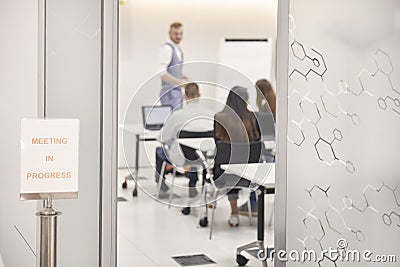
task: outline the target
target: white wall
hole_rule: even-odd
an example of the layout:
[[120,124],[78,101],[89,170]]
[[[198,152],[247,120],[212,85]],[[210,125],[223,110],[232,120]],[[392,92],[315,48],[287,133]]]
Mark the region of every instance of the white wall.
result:
[[35,257],[15,229],[14,224],[21,231],[34,250],[36,246],[35,232],[36,228],[36,201],[25,202],[19,201],[19,193],[20,133],[20,117],[35,117],[37,113],[37,65],[38,1],[24,0],[19,1],[3,0],[0,3],[0,34],[1,38],[0,47],[0,110],[1,134],[0,167],[1,171],[0,180],[0,251],[6,267],[21,266],[36,266]]
[[[130,101],[142,83],[158,72],[158,64],[159,48],[168,38],[169,24],[173,21],[181,21],[184,25],[184,37],[181,45],[184,50],[185,62],[194,61],[205,61],[218,62],[218,51],[221,39],[227,37],[239,38],[270,37],[276,38],[276,24],[277,0],[253,0],[249,1],[237,0],[222,0],[218,1],[206,0],[170,0],[166,1],[156,0],[130,0],[120,7],[120,39],[119,116],[119,123],[123,123],[125,114]],[[159,95],[160,85],[155,83],[154,89],[147,91],[134,101],[135,105],[153,104]],[[202,96],[215,97],[212,88],[203,89]],[[124,166],[123,154],[121,152],[122,145],[120,142],[119,166]],[[138,113],[135,122],[141,123],[141,114]]]

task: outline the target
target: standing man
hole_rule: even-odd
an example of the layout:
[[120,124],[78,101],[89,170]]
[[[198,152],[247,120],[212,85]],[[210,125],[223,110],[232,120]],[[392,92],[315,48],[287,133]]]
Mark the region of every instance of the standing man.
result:
[[183,97],[181,86],[188,82],[188,78],[182,73],[183,63],[183,52],[179,45],[182,39],[183,33],[183,25],[179,22],[174,22],[170,24],[169,34],[170,40],[167,41],[162,47],[160,55],[162,88],[160,94],[160,100],[162,105],[171,105],[173,109],[179,109],[182,107]]

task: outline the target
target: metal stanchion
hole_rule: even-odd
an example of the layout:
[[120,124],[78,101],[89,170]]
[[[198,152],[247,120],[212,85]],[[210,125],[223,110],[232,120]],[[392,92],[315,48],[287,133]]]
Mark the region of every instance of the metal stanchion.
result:
[[49,198],[44,201],[44,206],[42,210],[35,214],[40,217],[40,234],[38,259],[37,266],[40,267],[57,267],[57,218],[61,213],[52,207],[52,200],[53,199]]

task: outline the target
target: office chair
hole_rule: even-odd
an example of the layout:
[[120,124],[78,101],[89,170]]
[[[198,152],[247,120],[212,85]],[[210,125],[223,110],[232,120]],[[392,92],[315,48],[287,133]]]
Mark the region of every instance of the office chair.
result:
[[[212,239],[213,227],[216,209],[217,198],[220,192],[225,192],[230,189],[234,189],[249,188],[251,182],[233,174],[226,174],[220,167],[223,164],[255,163],[260,162],[262,147],[261,141],[257,141],[249,143],[231,143],[220,141],[216,142],[216,150],[214,155],[214,159],[213,175],[208,175],[214,190],[213,191],[211,203],[213,208],[212,211],[209,239]],[[203,155],[202,160],[204,165],[208,164],[207,160]],[[249,221],[251,226],[252,222],[251,213],[249,211]],[[206,217],[199,221],[201,226],[202,220],[207,218],[207,204],[206,207]],[[248,209],[251,210],[250,201],[248,201]],[[202,194],[207,194],[205,189]],[[202,196],[206,199],[206,195]]]
[[[184,165],[190,167],[192,172],[192,166],[196,169],[202,168],[202,184],[204,187],[206,174],[206,169],[201,167],[203,167],[203,166],[202,162],[197,152],[192,148],[182,145],[180,145],[183,154],[187,160]],[[183,130],[179,132],[179,138],[205,138],[212,137],[215,135],[214,134],[213,130],[209,131],[202,132],[198,132],[188,131]],[[191,211],[189,206],[186,207],[182,209],[182,214],[187,215],[189,215]],[[174,183],[174,177],[173,179],[173,185]]]
[[[193,167],[198,169],[203,167],[202,162],[194,149],[181,145],[179,145],[186,160],[183,166]],[[198,138],[213,137],[213,131],[200,132],[184,131],[180,131],[178,135],[180,139],[181,138]],[[169,197],[168,207],[170,207],[172,199],[175,184],[176,174],[176,169],[177,168],[173,167],[172,175],[171,186]],[[163,177],[165,170],[166,165],[167,167],[168,162],[164,160],[160,176]],[[190,214],[190,206],[183,208],[182,213],[186,215]],[[169,148],[167,144],[163,144],[163,146],[165,153],[168,153]],[[158,190],[158,197],[161,190],[161,179],[159,179]],[[204,178],[206,175],[206,171],[207,170],[203,169],[203,185],[204,183]]]
[[[162,183],[163,183],[165,179],[164,175],[166,174],[166,168],[168,164],[170,164],[168,160],[164,160],[162,163],[161,172],[160,172],[157,184],[157,196],[158,200],[160,198]],[[167,157],[168,158],[169,145],[165,143],[162,143],[161,145],[163,150]],[[175,177],[176,175],[176,170],[173,166],[172,171],[172,176]],[[172,196],[172,194],[171,193],[169,196],[170,200]]]
[[[274,118],[272,112],[256,112],[254,113],[260,128],[261,138],[262,141],[275,141],[275,123]],[[263,157],[262,159],[268,162],[269,162],[274,159],[274,155],[273,150],[269,149],[266,149],[264,146],[263,151]]]
[[273,115],[271,112],[254,112],[255,116],[259,125],[262,138],[262,140],[274,140],[275,138],[275,123]]

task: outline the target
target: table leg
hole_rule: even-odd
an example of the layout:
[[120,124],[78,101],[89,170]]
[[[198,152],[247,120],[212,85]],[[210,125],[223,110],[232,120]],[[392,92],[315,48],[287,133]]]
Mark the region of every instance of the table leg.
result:
[[139,148],[140,136],[139,134],[135,134],[135,146],[136,144],[135,151],[135,158],[134,169],[134,173],[127,175],[123,184],[122,183],[122,188],[126,189],[127,187],[127,181],[130,180],[134,180],[135,182],[135,186],[132,194],[134,198],[135,197],[136,197],[138,193],[137,186],[137,180],[135,180],[135,178],[138,179],[139,157]]
[[[135,135],[136,139],[136,151],[135,160],[135,164],[134,169],[135,167],[135,173],[136,179],[140,178],[139,177],[138,175],[139,163],[139,149],[140,135],[138,134]],[[135,182],[135,187],[133,193],[134,198],[136,196],[137,196],[138,191],[137,188],[137,180]]]
[[133,193],[133,196],[136,197],[138,193],[138,188],[137,181],[140,179],[144,179],[144,177],[139,177],[138,173],[139,171],[139,154],[140,146],[139,148],[140,141],[154,141],[158,140],[154,137],[141,137],[140,134],[135,134],[135,146],[136,144],[135,151],[135,160],[134,164],[133,171],[132,173],[125,177],[125,180],[122,186],[125,190],[127,187],[127,180],[135,180],[135,185]]
[[135,162],[135,167],[134,165],[135,173],[136,177],[138,177],[139,161],[139,149],[140,135],[138,134],[134,135],[136,136],[136,145]]
[[[264,251],[261,253],[266,254],[267,252],[264,245],[264,228],[265,214],[264,209],[265,205],[264,200],[265,189],[262,185],[258,188],[260,189],[260,193],[258,197],[258,205],[257,228],[257,241],[247,244],[237,248],[236,253],[236,260],[239,265],[240,266],[244,266],[248,261],[248,259],[241,255],[241,252],[244,251],[254,248],[259,248],[257,249]],[[263,265],[263,267],[267,267],[266,255],[261,255],[264,256],[260,259]]]
[[257,240],[260,241],[264,241],[264,227],[265,215],[264,213],[265,209],[265,205],[264,201],[265,197],[265,188],[262,186],[259,187],[259,188],[261,192],[260,193],[258,197],[258,207],[257,226]]

